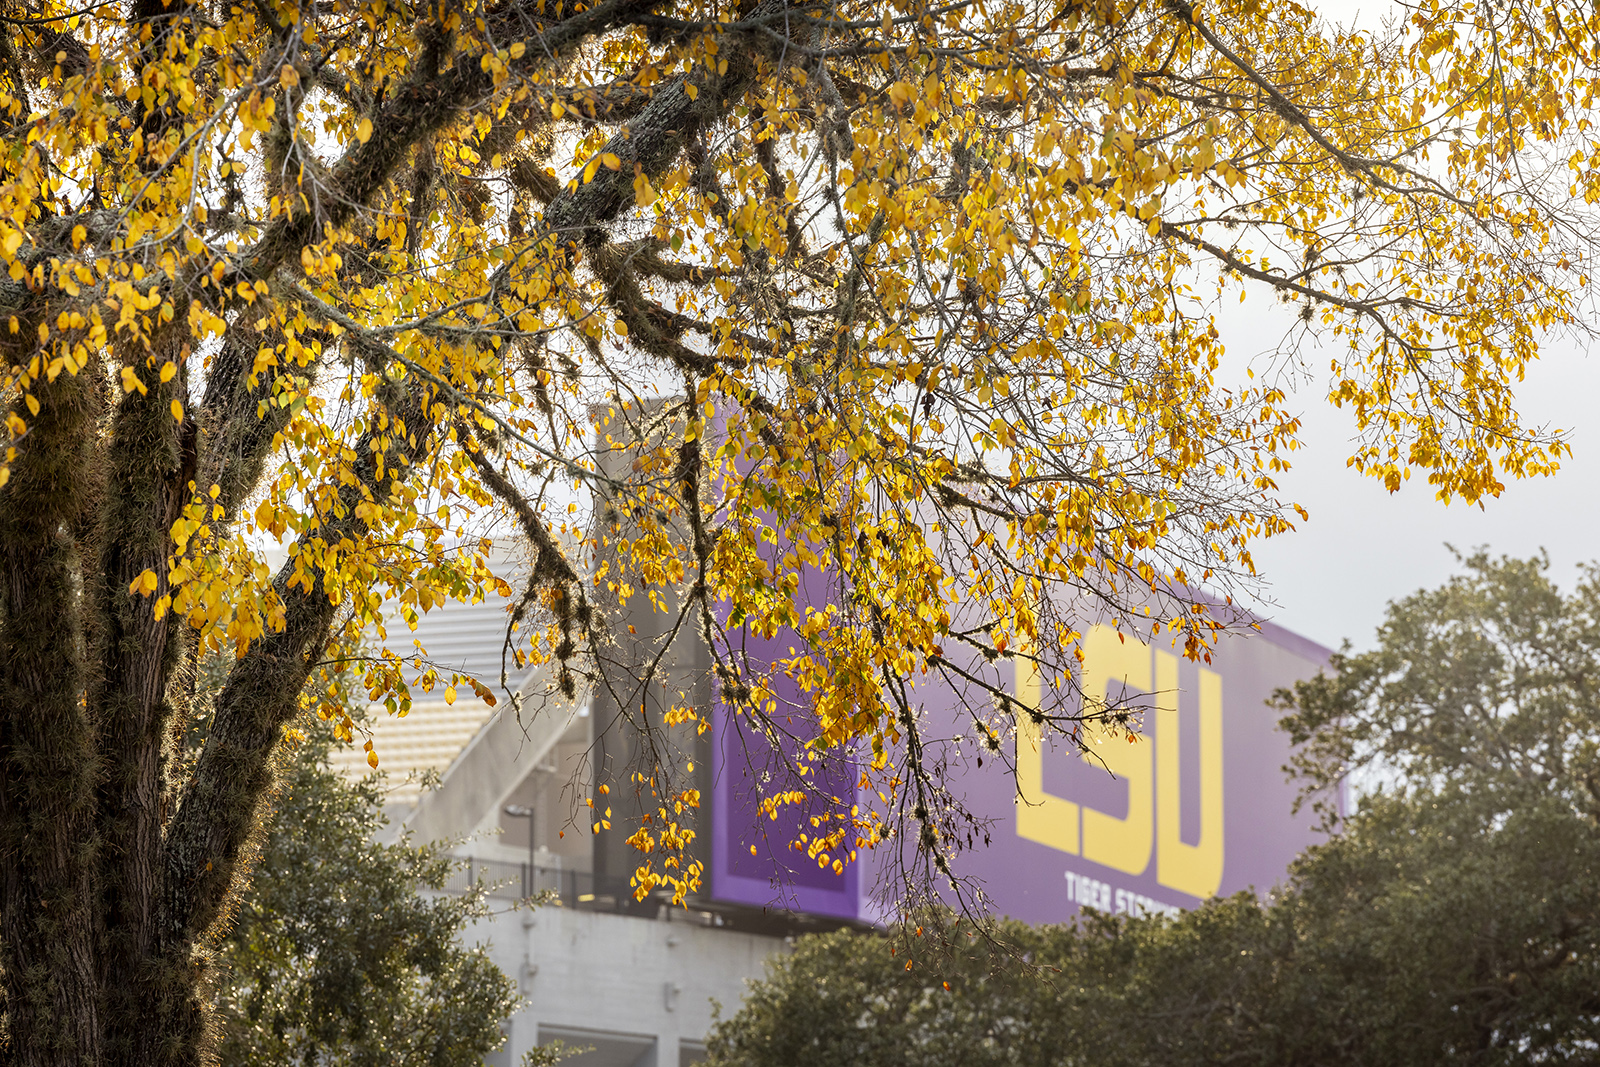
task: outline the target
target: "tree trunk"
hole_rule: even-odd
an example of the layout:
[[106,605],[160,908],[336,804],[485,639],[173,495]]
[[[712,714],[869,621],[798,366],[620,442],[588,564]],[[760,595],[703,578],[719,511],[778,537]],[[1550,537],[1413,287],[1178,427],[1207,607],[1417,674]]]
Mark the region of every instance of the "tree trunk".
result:
[[62,1067],[100,1063],[96,941],[103,929],[95,910],[93,863],[98,844],[93,818],[94,741],[83,700],[84,638],[80,612],[82,564],[75,531],[92,483],[91,443],[96,421],[88,374],[33,385],[40,410],[14,461],[10,493],[28,506],[0,508],[0,738],[0,956],[12,1044],[10,1061],[22,1067]]

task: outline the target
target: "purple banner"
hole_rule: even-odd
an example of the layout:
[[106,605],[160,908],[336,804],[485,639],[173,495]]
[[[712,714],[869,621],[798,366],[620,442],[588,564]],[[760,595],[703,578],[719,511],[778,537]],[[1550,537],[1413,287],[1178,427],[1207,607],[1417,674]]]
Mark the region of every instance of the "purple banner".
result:
[[[1085,757],[1062,738],[1040,738],[1025,720],[1013,750],[1015,776],[1002,761],[988,759],[981,768],[972,742],[955,744],[965,718],[959,693],[929,677],[916,687],[930,760],[944,763],[953,795],[978,819],[990,842],[957,854],[956,873],[980,888],[994,912],[1031,922],[1060,922],[1087,906],[1118,914],[1190,908],[1206,897],[1251,889],[1264,894],[1281,880],[1292,857],[1315,840],[1309,813],[1292,814],[1295,788],[1283,771],[1291,750],[1266,702],[1273,691],[1315,674],[1327,662],[1327,649],[1266,623],[1257,634],[1224,636],[1204,663],[1190,662],[1176,650],[1097,626],[1085,633],[1082,684],[1089,701],[1137,709],[1141,727],[1137,741],[1090,727],[1084,732],[1091,756]],[[890,857],[866,852],[840,875],[790,847],[824,804],[781,807],[776,821],[761,813],[761,798],[795,787],[769,746],[720,705],[716,710],[712,894],[725,901],[871,921],[883,914],[868,898]],[[1026,670],[1011,679],[1013,693],[1028,706],[1076,705],[1079,696],[1043,692],[1039,680]],[[805,703],[795,684],[779,676],[779,709],[801,739],[806,735]],[[854,768],[838,762],[816,775],[814,787],[826,796],[854,790]],[[750,642],[751,660],[767,662],[790,654],[791,634]]]
[[[816,734],[812,705],[796,681],[777,671],[770,683],[776,699],[769,718],[777,736],[777,747],[746,719],[718,700],[713,711],[713,785],[712,896],[720,901],[850,919],[861,917],[861,864],[847,864],[841,874],[833,868],[834,855],[810,857],[801,836],[811,839],[826,829],[812,826],[811,819],[838,810],[832,798],[854,799],[857,789],[858,769],[846,758],[807,762],[804,742]],[[785,628],[770,640],[745,631],[742,652],[750,665],[764,667],[793,656],[799,639]],[[801,570],[801,585],[809,603],[828,603],[827,577],[811,567]],[[763,812],[763,799],[794,791],[806,794],[806,800]],[[807,774],[796,773],[796,766],[806,766]]]
[[[1278,627],[1220,639],[1208,662],[1192,663],[1170,646],[1142,644],[1135,636],[1097,625],[1084,636],[1083,700],[1140,710],[1140,736],[1132,742],[1119,732],[1086,727],[1087,755],[1061,739],[1041,738],[1025,719],[1014,744],[1015,776],[970,769],[952,787],[969,811],[989,821],[991,844],[960,856],[957,872],[980,883],[994,911],[1030,922],[1059,922],[1086,906],[1113,913],[1141,913],[1191,907],[1207,897],[1251,889],[1264,893],[1281,881],[1292,857],[1315,840],[1310,813],[1292,814],[1295,788],[1283,772],[1291,750],[1266,702],[1274,690],[1315,674],[1326,661],[1327,651]],[[921,695],[929,722],[955,721],[958,709],[935,690]],[[1023,703],[1035,707],[1050,697],[1026,669],[1012,689]]]

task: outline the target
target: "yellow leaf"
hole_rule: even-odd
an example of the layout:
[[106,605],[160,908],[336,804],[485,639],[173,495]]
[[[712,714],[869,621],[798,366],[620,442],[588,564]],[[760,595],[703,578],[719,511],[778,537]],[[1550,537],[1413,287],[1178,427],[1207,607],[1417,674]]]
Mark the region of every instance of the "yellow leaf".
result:
[[636,176],[634,184],[636,203],[639,207],[648,207],[658,199],[658,195],[646,174],[641,170]]
[[370,118],[362,118],[357,127],[356,136],[359,142],[363,144],[368,143],[373,131],[373,125]]
[[176,422],[182,422],[183,419],[184,409],[182,402],[177,399],[172,399],[170,406],[170,410]]
[[175,375],[177,369],[175,363],[168,361],[162,367],[159,373],[160,381],[164,383],[170,381]]

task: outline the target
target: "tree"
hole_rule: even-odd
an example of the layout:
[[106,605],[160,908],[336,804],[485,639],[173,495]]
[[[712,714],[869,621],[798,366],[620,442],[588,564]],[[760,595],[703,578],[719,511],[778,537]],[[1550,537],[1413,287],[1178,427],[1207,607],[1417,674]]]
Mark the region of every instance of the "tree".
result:
[[[915,955],[919,964],[908,969],[907,941],[920,937],[916,929],[892,932],[888,938],[846,930],[800,937],[793,952],[769,960],[767,978],[754,984],[734,1015],[715,1024],[707,1044],[711,1064],[749,1067],[810,1062],[855,1067],[1071,1063],[1079,1040],[1078,1019],[1062,1013],[1049,986],[991,949],[992,943],[958,920],[928,933],[940,942]],[[1043,967],[1056,947],[1074,943],[1050,928],[1036,930],[1007,921],[996,929],[1010,947],[1026,952]]]
[[471,921],[487,913],[482,893],[443,894],[453,863],[438,845],[378,844],[372,838],[381,825],[384,782],[377,774],[350,784],[328,767],[328,742],[313,736],[288,754],[252,884],[245,892],[214,966],[221,987],[219,1021],[221,1061],[242,1067],[279,1067],[286,1064],[418,1067],[480,1067],[484,1057],[504,1040],[499,1026],[521,1003],[516,986],[481,950],[462,947],[459,939]]
[[1600,793],[1596,759],[1600,730],[1600,574],[1592,569],[1573,595],[1563,596],[1547,579],[1548,560],[1493,560],[1481,552],[1464,559],[1467,574],[1392,605],[1376,651],[1338,656],[1337,671],[1282,694],[1308,788],[1328,787],[1346,772],[1382,761],[1388,781],[1344,818],[1333,805],[1323,811],[1343,832],[1299,857],[1286,884],[1265,902],[1246,894],[1210,902],[1175,919],[1125,920],[1091,914],[1078,924],[1034,929],[1002,923],[993,942],[963,923],[869,937],[845,932],[801,940],[709,1042],[717,1067],[758,1067],[815,1060],[854,1067],[928,1067],[949,1063],[1168,1065],[1216,1063],[1370,1065],[1589,1063],[1600,1034]]
[[[1283,721],[1298,749],[1294,768],[1309,788],[1308,797],[1324,796],[1336,779],[1354,773],[1380,781],[1395,777],[1406,789],[1466,795],[1490,817],[1498,817],[1536,798],[1549,798],[1592,821],[1600,819],[1600,578],[1600,567],[1589,565],[1572,595],[1564,595],[1548,578],[1549,558],[1493,559],[1482,549],[1459,559],[1465,571],[1437,590],[1426,590],[1391,605],[1375,651],[1359,655],[1337,654],[1326,674],[1281,695],[1281,706],[1293,713]],[[1337,812],[1323,804],[1321,811],[1330,824],[1337,824]]]
[[1592,564],[1569,596],[1548,580],[1548,558],[1493,559],[1482,549],[1462,559],[1465,572],[1437,590],[1422,591],[1391,606],[1374,652],[1335,657],[1334,672],[1284,693],[1285,725],[1301,745],[1298,768],[1313,789],[1354,771],[1389,785],[1363,800],[1346,833],[1314,851],[1296,870],[1296,906],[1330,946],[1317,961],[1331,979],[1323,1003],[1360,1024],[1344,1027],[1363,1062],[1412,1063],[1419,1028],[1437,1057],[1478,1063],[1587,1061],[1600,1031],[1600,779],[1600,572]]
[[[650,679],[620,672],[583,560],[561,549],[595,493],[592,547],[612,553],[594,591],[664,605],[714,652],[720,696],[776,730],[774,674],[804,685],[812,753],[850,743],[881,754],[868,774],[923,824],[919,839],[942,858],[954,816],[919,752],[906,679],[924,668],[972,687],[975,737],[997,747],[1017,712],[997,672],[1025,654],[1068,689],[1082,593],[1128,625],[1174,627],[1198,656],[1221,618],[1189,590],[1249,585],[1251,539],[1285,529],[1293,512],[1274,489],[1298,426],[1278,385],[1226,383],[1208,301],[1251,282],[1302,305],[1303,328],[1337,340],[1328,393],[1363,433],[1353,460],[1391,485],[1418,469],[1448,498],[1494,495],[1503,476],[1552,471],[1566,444],[1520,425],[1511,393],[1546,327],[1572,324],[1589,249],[1581,206],[1595,196],[1585,76],[1598,16],[1582,6],[1431,5],[1383,35],[1337,33],[1292,3],[841,3],[701,0],[143,1],[75,8],[52,0],[8,0],[1,54],[0,239],[7,440],[0,477],[0,956],[13,1056],[23,1064],[198,1063],[208,1058],[203,946],[236,901],[257,813],[306,680],[351,661],[360,635],[448,600],[509,591],[479,541],[503,518],[531,545],[511,655],[556,660],[560,688],[608,686],[625,709]],[[639,770],[658,815],[633,838],[647,858],[638,886],[693,890],[691,794],[657,762]],[[202,650],[234,657],[198,754],[173,751],[190,702],[185,679]],[[404,712],[412,685],[489,686],[389,659],[365,665],[370,695]],[[875,839],[890,813],[842,806],[825,847]],[[797,653],[774,664],[741,656],[742,637],[790,628]],[[814,565],[834,586],[829,610],[807,615],[799,575]],[[1032,712],[1070,729],[1077,705]],[[288,541],[288,562],[266,566],[268,540]]]

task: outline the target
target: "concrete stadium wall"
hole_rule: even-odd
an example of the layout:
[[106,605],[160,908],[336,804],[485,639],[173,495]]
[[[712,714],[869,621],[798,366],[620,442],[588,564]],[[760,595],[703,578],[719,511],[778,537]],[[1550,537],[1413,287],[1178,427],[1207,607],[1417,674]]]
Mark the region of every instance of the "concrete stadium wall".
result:
[[504,972],[517,978],[528,1005],[508,1021],[508,1044],[488,1060],[492,1067],[515,1067],[534,1046],[559,1038],[571,1047],[587,1047],[593,1050],[562,1062],[573,1067],[687,1067],[701,1058],[715,1000],[726,1015],[736,1011],[749,979],[764,975],[766,959],[789,950],[785,939],[695,924],[681,910],[663,909],[663,920],[557,907],[502,910],[480,922],[467,936],[469,943],[482,944]]

